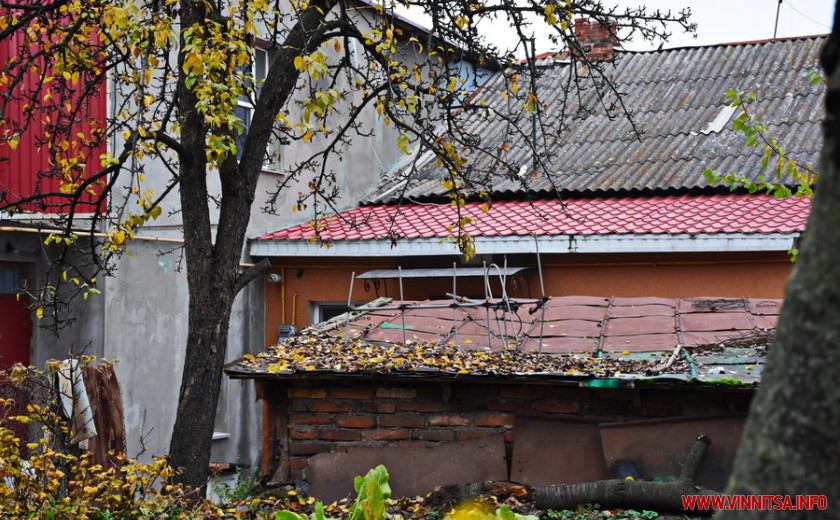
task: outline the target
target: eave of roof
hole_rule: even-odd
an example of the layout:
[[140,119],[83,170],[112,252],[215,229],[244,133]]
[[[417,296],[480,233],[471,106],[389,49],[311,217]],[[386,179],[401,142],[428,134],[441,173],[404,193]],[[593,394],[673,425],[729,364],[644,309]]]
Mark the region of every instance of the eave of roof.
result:
[[[701,234],[589,235],[560,235],[540,238],[538,244],[530,236],[494,237],[474,237],[476,254],[507,254],[522,253],[533,254],[537,252],[547,254],[570,253],[603,253],[726,252],[784,252],[793,248],[800,233],[747,234],[741,233],[717,234]],[[314,243],[304,240],[252,240],[249,245],[249,255],[257,257],[277,257],[294,256],[327,258],[368,257],[443,256],[457,254],[457,250],[452,243],[436,238],[416,238],[402,240],[396,243],[388,239],[370,240],[337,240],[327,243]]]

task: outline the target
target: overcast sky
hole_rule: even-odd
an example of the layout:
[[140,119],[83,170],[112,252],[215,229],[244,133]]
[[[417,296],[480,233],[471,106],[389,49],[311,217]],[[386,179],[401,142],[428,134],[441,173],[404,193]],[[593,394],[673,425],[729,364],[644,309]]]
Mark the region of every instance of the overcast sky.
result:
[[[779,6],[778,37],[826,34],[830,32],[833,18],[834,0],[782,0],[781,7],[778,0],[603,0],[604,6],[617,5],[623,8],[644,5],[651,9],[679,11],[682,7],[689,7],[692,12],[692,21],[697,24],[697,38],[680,32],[678,26],[672,30],[673,35],[665,48],[715,44],[769,39],[773,37],[777,11]],[[516,38],[505,24],[497,23],[485,28],[486,34],[492,34],[494,42],[501,48],[509,48],[516,43]],[[536,35],[537,53],[554,50],[546,34]],[[659,43],[654,45],[644,42],[625,44],[627,50],[645,50],[658,47]],[[398,8],[398,12],[416,20],[421,25],[429,26],[422,16],[417,16],[411,12]]]
[[[779,0],[709,0],[697,1],[663,0],[647,0],[642,2],[626,0],[620,0],[614,3],[624,6],[632,6],[643,4],[652,9],[677,10],[682,7],[691,7],[692,19],[697,25],[697,39],[689,35],[675,33],[665,47],[677,47],[769,39],[773,37],[777,10]],[[779,10],[778,37],[826,34],[831,31],[835,0],[783,0]],[[638,49],[639,47],[627,45],[628,49]],[[610,4],[608,0],[604,4]]]

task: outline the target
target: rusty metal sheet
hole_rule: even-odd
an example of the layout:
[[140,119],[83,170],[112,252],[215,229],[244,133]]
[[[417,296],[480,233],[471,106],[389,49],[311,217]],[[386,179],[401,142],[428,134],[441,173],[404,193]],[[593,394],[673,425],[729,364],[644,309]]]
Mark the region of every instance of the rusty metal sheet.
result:
[[[597,338],[552,337],[544,337],[542,343],[542,353],[549,354],[562,354],[588,352],[593,353],[598,351],[598,342]],[[523,350],[530,351],[539,351],[539,343],[538,338],[532,338],[523,344]]]
[[671,333],[675,332],[675,321],[673,316],[644,316],[646,317],[626,318],[611,318],[607,320],[604,329],[605,336],[625,336],[649,334]]
[[[488,329],[486,321],[482,320],[481,322],[475,321],[469,321],[461,323],[458,328],[459,335],[475,335],[479,336],[483,335],[486,336]],[[505,329],[501,319],[497,322],[491,315],[490,330],[494,333],[498,333],[500,325],[503,331]],[[510,325],[508,321],[508,327],[510,330]]]
[[678,301],[677,309],[682,313],[698,313],[707,312],[711,313],[732,312],[743,312],[748,309],[749,301],[745,298],[725,298],[703,297],[697,297],[695,298],[683,298]]
[[767,330],[776,328],[778,320],[778,315],[754,315],[755,325],[760,329]]
[[643,304],[639,305],[612,306],[609,313],[611,318],[630,317],[657,316],[673,316],[675,311],[674,305],[650,304]]
[[[559,306],[554,304],[554,297],[546,307],[544,321],[565,320],[573,319],[579,320],[601,321],[606,317],[607,311],[607,306],[577,305],[565,305]],[[534,316],[541,317],[541,311],[538,311]]]
[[695,332],[684,332],[679,334],[682,344],[686,346],[695,346],[721,343],[731,339],[746,336],[748,332],[742,331],[699,331]]
[[375,341],[384,341],[392,343],[402,343],[404,338],[409,341],[419,342],[438,341],[441,337],[436,334],[432,334],[406,329],[404,337],[402,328],[380,328],[372,330],[364,336],[366,340]]
[[666,334],[652,334],[629,336],[608,336],[604,338],[604,342],[602,346],[602,350],[608,352],[621,352],[625,351],[634,352],[652,352],[667,351],[673,349],[678,343],[678,338],[676,334],[672,333]]
[[698,468],[697,481],[701,485],[718,490],[725,488],[746,419],[745,415],[681,418],[620,423],[602,424],[600,431],[605,460],[608,468],[620,461],[633,461],[643,479],[665,478],[679,475],[682,461],[700,434],[706,435],[713,441]]
[[348,447],[339,451],[318,454],[309,458],[308,476],[310,485],[309,494],[327,502],[354,495],[353,485],[355,476],[364,475],[371,469],[382,463],[388,469],[393,496],[424,496],[439,485],[479,482],[487,480],[508,480],[503,434],[475,439],[444,443],[430,447]]
[[562,420],[516,417],[510,480],[536,486],[555,484],[570,484],[600,480],[608,477],[604,458],[598,424],[594,422],[576,422]]
[[612,301],[613,311],[615,307],[623,307],[627,306],[634,307],[651,305],[652,306],[659,305],[674,308],[676,303],[674,299],[655,297],[615,297]]
[[[601,322],[578,320],[560,320],[546,323],[542,329],[544,336],[575,337],[599,337],[601,334]],[[540,332],[540,328],[538,325],[529,331],[529,335],[534,336],[538,336]]]
[[688,313],[679,315],[680,330],[685,331],[720,331],[743,330],[752,330],[755,326],[752,315],[742,310],[741,312]]
[[555,307],[572,305],[595,306],[601,306],[606,307],[609,303],[609,298],[596,296],[590,296],[570,295],[566,296],[554,297],[550,299],[549,307]]
[[[405,324],[407,329],[427,333],[436,334],[440,336],[444,336],[449,334],[453,327],[453,322],[450,310],[449,319],[441,319],[406,313]],[[402,320],[399,316],[387,322],[393,326],[402,327]]]
[[749,306],[750,312],[757,315],[778,315],[781,308],[781,300],[773,299],[752,299]]
[[[463,334],[459,333],[457,337],[457,346],[462,349],[471,351],[480,350],[486,350],[488,347],[488,338],[486,333],[482,334]],[[510,344],[495,336],[491,336],[490,341],[490,349],[496,351],[500,350],[503,348],[509,348]],[[455,343],[455,334],[442,338],[442,344],[447,345]]]

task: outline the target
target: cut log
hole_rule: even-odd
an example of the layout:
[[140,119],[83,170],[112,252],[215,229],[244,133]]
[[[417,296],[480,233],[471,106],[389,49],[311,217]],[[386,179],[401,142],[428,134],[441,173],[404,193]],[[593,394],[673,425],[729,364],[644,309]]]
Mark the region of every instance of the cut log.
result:
[[[721,493],[697,485],[695,481],[697,469],[710,443],[709,437],[701,434],[685,458],[680,475],[675,481],[660,482],[614,479],[575,484],[553,485],[535,488],[521,484],[505,482],[489,482],[444,486],[438,489],[427,498],[427,504],[444,510],[464,500],[481,496],[495,496],[501,501],[512,497],[539,510],[556,510],[573,509],[582,504],[598,504],[603,508],[643,509],[661,512],[685,512],[682,497],[688,495],[720,495]],[[703,511],[692,509],[691,514],[712,514],[711,510]]]

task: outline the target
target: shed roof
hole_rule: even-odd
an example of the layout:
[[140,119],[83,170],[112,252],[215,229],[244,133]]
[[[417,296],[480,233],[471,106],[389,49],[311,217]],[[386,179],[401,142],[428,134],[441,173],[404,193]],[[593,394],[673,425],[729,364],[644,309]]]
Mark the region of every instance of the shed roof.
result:
[[[807,38],[642,52],[620,52],[614,63],[605,65],[605,75],[613,82],[632,120],[607,107],[619,106],[615,93],[601,97],[592,84],[588,88],[578,65],[548,58],[541,61],[537,88],[546,106],[542,119],[563,130],[555,134],[542,133],[538,138],[545,140],[547,168],[531,178],[534,151],[531,146],[530,123],[522,119],[509,126],[499,114],[504,113],[508,102],[504,74],[500,72],[491,77],[471,99],[482,108],[463,112],[461,128],[474,140],[475,148],[502,150],[505,160],[517,168],[502,170],[497,160],[485,154],[470,153],[466,167],[474,189],[498,195],[528,192],[555,195],[557,191],[577,193],[704,188],[709,186],[702,172],[709,167],[723,172],[735,171],[753,179],[764,172],[759,166],[762,151],[744,146],[744,136],[731,128],[732,112],[724,95],[729,89],[755,93],[759,101],[750,109],[797,162],[815,165],[820,150],[823,85],[809,86],[808,72],[818,71],[818,54],[825,37]],[[446,173],[428,151],[413,166],[408,159],[392,168],[367,200],[372,204],[395,202],[403,194],[410,201],[444,196],[447,191],[438,180]],[[573,96],[569,84],[580,80],[584,85],[580,101],[569,99],[569,111],[562,110],[566,96]]]
[[565,296],[533,301],[494,301],[469,307],[448,307],[449,301],[404,302],[393,306],[382,300],[375,308],[350,315],[349,327],[345,316],[307,330],[258,355],[244,358],[226,367],[232,377],[257,378],[340,377],[478,377],[537,378],[597,386],[605,379],[632,385],[641,381],[686,381],[748,385],[758,382],[770,335],[774,330],[781,302],[773,299],[727,298],[612,298],[585,296]]
[[[474,221],[464,226],[463,231],[477,237],[542,235],[548,236],[571,235],[652,234],[788,234],[802,232],[809,211],[810,198],[779,199],[768,195],[729,195],[685,195],[642,197],[619,197],[563,200],[501,201],[488,206],[481,203],[468,203],[459,210],[448,204],[425,204],[389,205],[355,208],[330,218],[319,220],[317,235],[323,241],[374,240],[395,237],[411,239],[424,238],[444,238],[451,234],[450,230],[460,217],[470,217]],[[315,223],[308,222],[260,236],[257,240],[307,241],[317,236]]]

